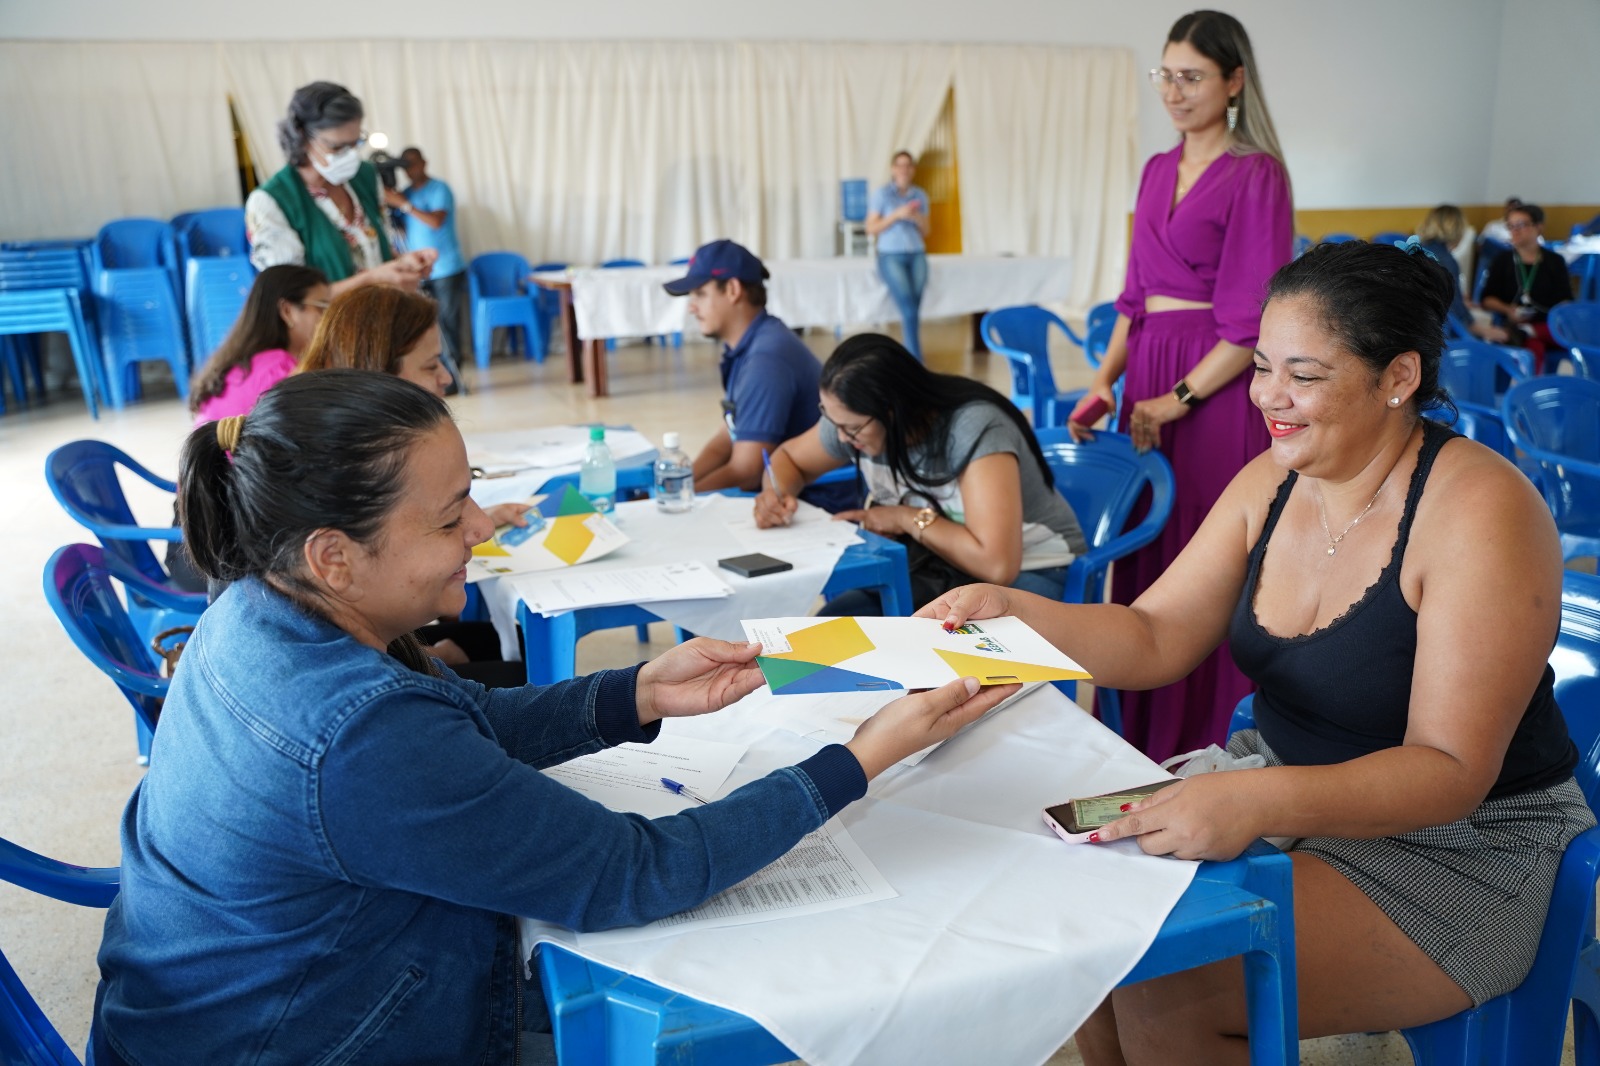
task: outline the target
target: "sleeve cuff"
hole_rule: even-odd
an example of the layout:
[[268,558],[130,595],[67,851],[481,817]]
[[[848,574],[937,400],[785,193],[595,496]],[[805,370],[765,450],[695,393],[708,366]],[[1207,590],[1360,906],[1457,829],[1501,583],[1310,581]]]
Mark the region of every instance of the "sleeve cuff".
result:
[[604,743],[613,746],[625,743],[649,743],[659,735],[660,721],[642,727],[638,721],[636,699],[637,676],[643,664],[631,667],[602,672],[595,698],[595,719],[597,734]]
[[839,744],[831,744],[795,767],[807,775],[820,795],[829,817],[837,813],[850,803],[865,795],[868,783],[861,765],[849,749]]

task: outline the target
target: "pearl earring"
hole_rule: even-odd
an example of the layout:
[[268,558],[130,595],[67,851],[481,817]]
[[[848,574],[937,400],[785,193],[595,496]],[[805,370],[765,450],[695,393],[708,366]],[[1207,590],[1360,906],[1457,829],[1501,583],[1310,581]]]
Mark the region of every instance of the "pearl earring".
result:
[[1398,407],[1401,401],[1399,397],[1397,396],[1389,398],[1389,405],[1392,407]]
[[1239,107],[1237,103],[1237,97],[1231,99],[1226,111],[1228,130],[1231,132],[1235,130],[1237,125],[1239,111]]

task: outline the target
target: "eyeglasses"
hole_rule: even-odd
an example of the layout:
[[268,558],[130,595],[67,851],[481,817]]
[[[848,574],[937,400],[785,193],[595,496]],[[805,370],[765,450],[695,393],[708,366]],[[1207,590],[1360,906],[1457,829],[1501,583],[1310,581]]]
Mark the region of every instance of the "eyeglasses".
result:
[[302,300],[299,305],[303,309],[313,309],[320,313],[326,311],[330,305],[330,301],[312,300]]
[[1506,227],[1509,232],[1519,232],[1523,230],[1530,230],[1535,228],[1535,224],[1530,222],[1520,221],[1516,222],[1507,222]]
[[329,155],[334,155],[350,149],[358,149],[365,146],[368,141],[368,136],[364,130],[355,140],[331,145],[314,135],[310,138],[323,152]]
[[[868,418],[867,420],[854,426],[848,427],[842,423],[834,421],[837,430],[853,444],[857,442],[858,438],[876,419]],[[819,404],[819,412],[825,417],[829,417],[825,409]]]
[[1195,70],[1168,71],[1164,68],[1153,68],[1148,73],[1149,81],[1157,91],[1164,94],[1169,86],[1176,85],[1184,98],[1193,97],[1199,90],[1200,83],[1210,78],[1221,76]]

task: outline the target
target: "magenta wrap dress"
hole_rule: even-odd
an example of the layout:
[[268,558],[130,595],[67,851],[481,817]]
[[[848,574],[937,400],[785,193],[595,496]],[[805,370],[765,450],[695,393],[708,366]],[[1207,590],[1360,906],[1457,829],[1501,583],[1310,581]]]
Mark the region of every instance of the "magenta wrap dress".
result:
[[[1144,168],[1137,200],[1125,287],[1115,306],[1130,322],[1121,422],[1125,426],[1135,402],[1167,394],[1221,340],[1252,348],[1256,345],[1267,281],[1292,256],[1293,220],[1290,189],[1284,167],[1270,154],[1224,155],[1211,164],[1180,203],[1172,206],[1182,146],[1152,158]],[[1189,541],[1233,477],[1271,443],[1261,414],[1249,401],[1249,370],[1161,429],[1161,449],[1173,467],[1176,484],[1174,509],[1161,535],[1153,543],[1115,565],[1112,600],[1128,605],[1162,574]],[[1224,741],[1234,705],[1253,688],[1235,666],[1225,645],[1202,662],[1185,680],[1155,691],[1123,693],[1124,737],[1156,760]],[[1145,313],[1145,298],[1156,295],[1212,304],[1210,309]]]

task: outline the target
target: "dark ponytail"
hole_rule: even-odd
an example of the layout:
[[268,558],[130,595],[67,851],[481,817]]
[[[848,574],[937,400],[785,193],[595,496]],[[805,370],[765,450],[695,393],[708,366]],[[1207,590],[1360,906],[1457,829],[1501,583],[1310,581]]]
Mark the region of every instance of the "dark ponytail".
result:
[[[407,381],[376,372],[336,369],[292,376],[265,393],[248,417],[226,419],[194,429],[184,445],[180,461],[178,503],[185,544],[196,567],[208,578],[228,582],[251,576],[267,579],[312,611],[317,611],[318,595],[305,576],[303,550],[306,539],[319,529],[338,529],[360,544],[372,545],[405,488],[405,471],[411,446],[450,417],[443,401]],[[408,666],[430,672],[427,659],[410,636],[390,647]]]
[[1280,269],[1269,282],[1267,301],[1303,296],[1314,301],[1323,325],[1339,346],[1362,360],[1376,378],[1403,352],[1416,351],[1420,359],[1420,380],[1412,401],[1414,411],[1442,409],[1454,412],[1454,406],[1438,381],[1444,345],[1444,325],[1454,298],[1457,281],[1437,260],[1413,242],[1404,247],[1352,241],[1318,245]]

